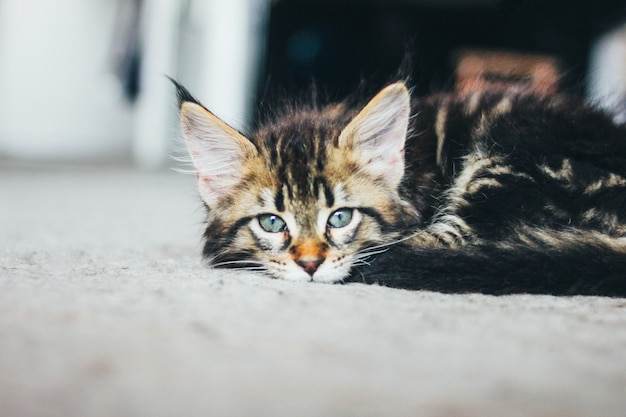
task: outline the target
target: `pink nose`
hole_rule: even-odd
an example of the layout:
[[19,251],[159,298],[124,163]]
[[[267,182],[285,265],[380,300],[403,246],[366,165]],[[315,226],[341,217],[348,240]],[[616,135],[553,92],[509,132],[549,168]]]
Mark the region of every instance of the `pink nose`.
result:
[[315,273],[320,265],[324,262],[324,258],[306,256],[296,260],[296,263],[303,268],[303,270],[311,276]]

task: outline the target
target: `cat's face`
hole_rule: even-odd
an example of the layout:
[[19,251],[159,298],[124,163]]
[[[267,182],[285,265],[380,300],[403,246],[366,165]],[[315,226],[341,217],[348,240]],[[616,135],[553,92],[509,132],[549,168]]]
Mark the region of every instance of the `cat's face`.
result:
[[404,173],[404,148],[410,109],[408,92],[403,84],[394,84],[383,90],[346,125],[330,112],[308,111],[290,113],[262,128],[248,138],[231,128],[193,100],[181,100],[181,124],[197,175],[200,195],[208,208],[205,254],[215,266],[242,267],[262,270],[277,278],[302,281],[335,282],[347,277],[353,265],[366,261],[367,255],[377,250],[376,246],[393,240],[398,234],[402,217],[409,209],[398,194],[398,186]]

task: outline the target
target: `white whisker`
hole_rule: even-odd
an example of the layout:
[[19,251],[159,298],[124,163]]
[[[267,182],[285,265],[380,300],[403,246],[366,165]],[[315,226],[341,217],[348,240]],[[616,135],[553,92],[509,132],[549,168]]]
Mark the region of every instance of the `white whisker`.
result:
[[379,254],[383,253],[388,251],[388,248],[382,248],[384,249],[374,250],[365,250],[357,253],[356,256],[356,260],[360,260],[363,259]]
[[263,263],[261,262],[249,260],[231,260],[233,261],[228,261],[220,262],[213,264],[210,265],[213,267],[221,267],[233,265],[247,265],[252,268],[266,269]]
[[368,262],[363,259],[356,259],[353,264],[353,266],[371,266],[371,263]]
[[262,272],[267,272],[267,269],[263,267],[239,267],[235,268],[231,268],[231,270],[242,271]]
[[[416,237],[427,232],[420,230],[416,232],[396,240],[373,246],[365,248],[361,253],[365,253],[367,251],[382,249],[401,243]],[[384,252],[386,249],[380,252]],[[377,252],[373,254],[380,253]]]

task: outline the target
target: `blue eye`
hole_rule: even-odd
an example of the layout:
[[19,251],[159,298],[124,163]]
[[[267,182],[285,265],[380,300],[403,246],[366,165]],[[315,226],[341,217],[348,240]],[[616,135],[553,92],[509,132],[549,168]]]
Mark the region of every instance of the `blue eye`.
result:
[[286,224],[284,220],[278,216],[273,214],[263,214],[258,217],[259,223],[262,229],[270,233],[277,233],[285,231],[287,229]]
[[328,227],[333,228],[342,228],[347,226],[352,221],[353,210],[348,208],[341,208],[332,213],[328,219],[327,223]]

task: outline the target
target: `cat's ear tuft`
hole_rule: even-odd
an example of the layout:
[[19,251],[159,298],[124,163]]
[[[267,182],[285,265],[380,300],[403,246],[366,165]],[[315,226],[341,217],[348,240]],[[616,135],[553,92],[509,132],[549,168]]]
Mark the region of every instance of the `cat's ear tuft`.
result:
[[200,194],[205,203],[211,208],[221,198],[231,193],[236,185],[241,181],[246,160],[257,155],[257,151],[254,145],[243,135],[196,102],[186,101],[181,103],[180,115],[182,132],[185,138],[188,150],[198,178],[198,185]]
[[365,169],[375,177],[382,178],[394,187],[398,186],[404,174],[404,148],[408,130],[410,114],[410,95],[404,83],[399,82],[390,85],[383,89],[364,107],[342,132],[339,138],[339,146],[352,148],[358,155]]
[[179,83],[174,79],[168,76],[165,76],[175,85],[177,95],[179,108],[182,107],[183,103],[188,102],[199,104],[201,104],[183,85]]

